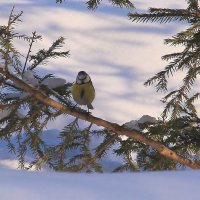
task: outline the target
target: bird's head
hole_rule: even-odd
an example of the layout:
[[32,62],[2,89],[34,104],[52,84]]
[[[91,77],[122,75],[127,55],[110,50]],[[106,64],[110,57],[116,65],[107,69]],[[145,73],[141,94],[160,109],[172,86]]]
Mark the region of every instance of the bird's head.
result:
[[76,81],[77,84],[82,84],[87,83],[91,81],[90,76],[84,71],[80,71],[77,76]]

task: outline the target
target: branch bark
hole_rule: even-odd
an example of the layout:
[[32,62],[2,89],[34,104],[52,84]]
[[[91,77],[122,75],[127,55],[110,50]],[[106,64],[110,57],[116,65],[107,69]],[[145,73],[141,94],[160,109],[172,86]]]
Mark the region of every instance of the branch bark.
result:
[[32,96],[39,101],[47,105],[57,109],[64,113],[68,114],[83,120],[90,122],[99,126],[101,126],[118,134],[119,135],[124,135],[135,140],[150,146],[156,149],[162,155],[186,166],[193,169],[200,169],[200,165],[196,162],[194,160],[190,160],[183,157],[177,154],[162,144],[149,138],[148,138],[141,134],[133,130],[129,130],[115,123],[110,122],[94,116],[87,113],[81,113],[62,104],[53,100],[45,95],[42,91],[27,84],[17,77],[9,72],[10,71],[4,70],[0,65],[0,73],[5,74],[6,78],[12,80],[19,87],[23,90],[27,92],[31,93]]

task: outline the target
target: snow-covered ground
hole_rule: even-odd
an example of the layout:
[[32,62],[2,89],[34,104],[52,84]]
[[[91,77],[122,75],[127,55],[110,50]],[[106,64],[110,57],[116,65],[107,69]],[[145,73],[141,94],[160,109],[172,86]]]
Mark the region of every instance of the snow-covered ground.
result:
[[15,171],[7,170],[0,170],[0,198],[3,200],[74,200],[140,200],[174,200],[178,199],[183,200],[199,200],[199,194],[200,172],[196,171],[168,172],[157,173],[159,172],[149,173],[103,174],[76,174],[45,172],[41,173],[37,172]]

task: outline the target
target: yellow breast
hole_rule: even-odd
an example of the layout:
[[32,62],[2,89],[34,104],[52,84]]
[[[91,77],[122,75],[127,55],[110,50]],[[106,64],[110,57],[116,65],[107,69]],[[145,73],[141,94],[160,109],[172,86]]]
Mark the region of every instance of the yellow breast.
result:
[[90,83],[81,84],[77,84],[75,83],[72,88],[72,95],[74,99],[76,102],[77,103],[81,105],[86,105],[91,104],[95,97],[95,90],[93,86],[92,82],[88,82]]

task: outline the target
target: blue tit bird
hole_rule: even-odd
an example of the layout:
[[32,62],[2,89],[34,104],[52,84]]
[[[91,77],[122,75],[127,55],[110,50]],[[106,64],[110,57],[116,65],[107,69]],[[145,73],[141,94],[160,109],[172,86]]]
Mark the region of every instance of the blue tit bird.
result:
[[72,88],[72,96],[76,103],[80,105],[86,105],[88,109],[93,109],[92,103],[95,97],[95,90],[90,77],[85,71],[80,71],[77,76],[76,81],[73,85]]

